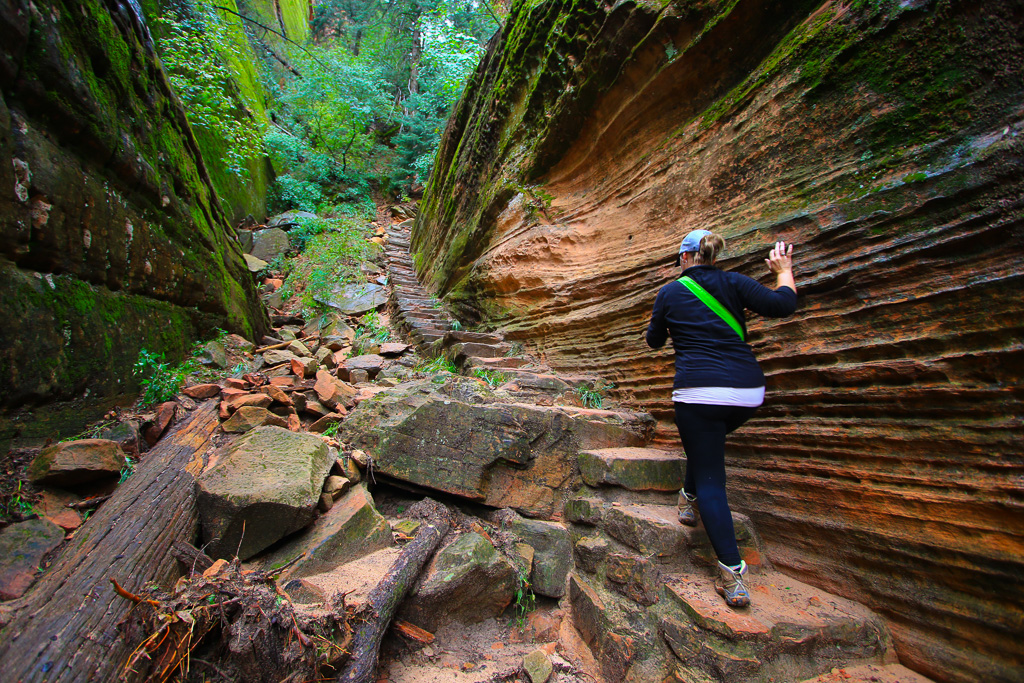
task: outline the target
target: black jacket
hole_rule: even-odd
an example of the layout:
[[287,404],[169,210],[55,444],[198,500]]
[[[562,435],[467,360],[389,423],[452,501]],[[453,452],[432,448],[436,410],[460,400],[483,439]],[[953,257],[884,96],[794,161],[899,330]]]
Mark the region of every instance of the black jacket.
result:
[[[677,280],[659,290],[646,336],[648,346],[660,349],[671,335],[675,352],[675,376],[673,388],[694,387],[723,387],[752,388],[764,385],[764,376],[749,345],[741,341],[733,329]],[[796,307],[796,293],[787,286],[772,291],[749,277],[710,266],[698,265],[687,269],[683,274],[691,277],[733,314],[746,334],[745,308],[767,317],[785,317],[793,313]]]

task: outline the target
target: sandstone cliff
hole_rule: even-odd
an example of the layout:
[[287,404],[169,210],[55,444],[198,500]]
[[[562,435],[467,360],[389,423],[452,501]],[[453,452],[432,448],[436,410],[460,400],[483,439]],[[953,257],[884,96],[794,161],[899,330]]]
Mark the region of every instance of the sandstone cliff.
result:
[[620,395],[661,418],[665,440],[673,437],[669,426],[670,356],[647,350],[641,338],[657,288],[677,274],[671,263],[682,234],[695,227],[715,229],[729,240],[722,266],[769,282],[762,259],[776,238],[795,242],[801,307],[782,323],[750,318],[751,342],[769,377],[769,400],[756,419],[732,438],[729,459],[733,503],[756,520],[778,565],[801,578],[864,602],[888,618],[902,662],[939,680],[1015,680],[1024,662],[1019,645],[1024,547],[1022,411],[1022,163],[1024,119],[1024,14],[1016,3],[938,2],[678,2],[667,3],[517,2],[451,118],[411,240],[418,272],[464,320],[520,339],[557,369],[586,368],[616,383]]
[[38,4],[11,0],[0,3],[0,157],[0,317],[5,321],[0,336],[0,382],[4,383],[3,405],[18,405],[27,401],[116,391],[142,346],[180,357],[198,333],[220,326],[252,337],[266,328],[267,320],[179,102],[172,94],[155,54],[150,34],[134,3],[75,2]]

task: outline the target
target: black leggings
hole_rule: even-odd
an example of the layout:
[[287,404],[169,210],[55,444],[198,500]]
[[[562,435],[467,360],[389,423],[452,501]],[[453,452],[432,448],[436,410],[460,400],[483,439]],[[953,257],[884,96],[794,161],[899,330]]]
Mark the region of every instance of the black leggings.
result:
[[687,462],[684,489],[686,493],[697,496],[701,520],[719,559],[723,564],[734,566],[741,563],[732,519],[726,495],[724,453],[726,436],[743,424],[755,414],[756,408],[674,402],[675,420],[685,450]]

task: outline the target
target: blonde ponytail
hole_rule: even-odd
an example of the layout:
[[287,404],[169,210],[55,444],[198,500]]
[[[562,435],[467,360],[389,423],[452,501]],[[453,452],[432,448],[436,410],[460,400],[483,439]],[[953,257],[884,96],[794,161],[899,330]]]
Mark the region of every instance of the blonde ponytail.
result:
[[716,233],[708,233],[702,237],[700,242],[699,251],[694,254],[694,263],[702,265],[712,265],[716,260],[719,253],[725,249],[725,242],[723,238]]

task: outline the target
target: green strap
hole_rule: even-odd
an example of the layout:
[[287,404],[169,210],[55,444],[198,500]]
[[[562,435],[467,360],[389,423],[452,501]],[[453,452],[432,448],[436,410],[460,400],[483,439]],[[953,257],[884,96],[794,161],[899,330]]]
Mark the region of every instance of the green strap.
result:
[[685,286],[707,306],[734,330],[742,341],[745,341],[744,335],[741,326],[733,315],[711,294],[689,276],[683,276],[678,281]]

